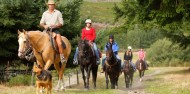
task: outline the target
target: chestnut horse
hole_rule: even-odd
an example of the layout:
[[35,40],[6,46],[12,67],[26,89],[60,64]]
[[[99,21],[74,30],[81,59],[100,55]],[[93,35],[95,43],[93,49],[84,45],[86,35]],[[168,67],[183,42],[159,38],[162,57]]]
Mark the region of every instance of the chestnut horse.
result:
[[125,60],[124,63],[123,69],[125,82],[126,86],[126,88],[128,88],[132,86],[133,79],[134,71],[133,67],[129,65],[131,64],[128,64],[131,62],[129,60]]
[[[117,62],[117,59],[113,52],[112,47],[112,45],[108,46],[106,46],[107,48],[106,54],[106,58],[104,66],[106,81],[106,87],[108,90],[108,85],[109,81],[110,78],[111,85],[111,89],[115,89],[115,87],[118,88],[118,79],[121,71],[120,68],[120,62]],[[109,79],[108,78],[109,75]]]
[[[37,64],[41,66],[44,70],[48,70],[51,65],[53,64],[58,73],[58,83],[55,89],[58,90],[64,90],[64,86],[63,73],[65,69],[66,65],[66,63],[60,64],[60,57],[59,53],[56,52],[56,50],[54,50],[52,45],[50,41],[50,37],[48,33],[47,32],[35,31],[26,31],[20,32],[18,29],[18,42],[19,44],[18,55],[20,58],[24,58],[25,56],[25,52],[29,49],[29,45],[31,45],[33,49],[34,55],[36,58]],[[63,53],[66,60],[67,61],[71,52],[71,45],[68,39],[67,38],[62,36],[62,40],[65,44],[66,46],[67,47],[63,49]]]
[[[89,83],[90,73],[92,70],[92,76],[94,87],[95,90],[96,86],[96,81],[97,77],[98,65],[96,63],[96,56],[92,49],[92,48],[89,43],[89,41],[85,40],[80,40],[78,43],[78,49],[79,53],[78,56],[78,60],[80,64],[80,68],[81,70],[84,83],[84,87],[85,89],[89,89]],[[86,72],[86,76],[85,74]]]
[[136,64],[137,62],[136,67],[139,72],[140,81],[142,81],[142,79],[144,75],[145,70],[146,70],[145,66],[145,62],[142,60],[137,60]]

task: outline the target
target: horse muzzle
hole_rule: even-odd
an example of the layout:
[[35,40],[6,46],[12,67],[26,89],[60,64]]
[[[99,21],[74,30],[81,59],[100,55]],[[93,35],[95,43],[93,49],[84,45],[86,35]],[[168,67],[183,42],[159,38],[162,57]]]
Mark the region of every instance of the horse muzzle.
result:
[[19,51],[18,53],[18,57],[22,59],[25,58],[25,55],[23,54],[24,53]]

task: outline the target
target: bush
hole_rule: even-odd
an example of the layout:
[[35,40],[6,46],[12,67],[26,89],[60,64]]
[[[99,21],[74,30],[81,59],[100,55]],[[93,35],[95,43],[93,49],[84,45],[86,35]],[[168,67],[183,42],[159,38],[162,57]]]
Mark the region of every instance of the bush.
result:
[[10,78],[10,81],[8,82],[8,86],[12,86],[23,85],[30,85],[31,81],[31,75],[17,75],[16,77]]
[[153,66],[184,66],[188,65],[183,62],[189,62],[190,60],[190,55],[188,55],[188,53],[190,50],[190,48],[189,47],[185,48],[181,47],[180,45],[176,43],[172,43],[172,42],[165,38],[163,39],[161,39],[152,44],[148,50],[147,51],[147,57],[150,62],[151,62],[150,65]]

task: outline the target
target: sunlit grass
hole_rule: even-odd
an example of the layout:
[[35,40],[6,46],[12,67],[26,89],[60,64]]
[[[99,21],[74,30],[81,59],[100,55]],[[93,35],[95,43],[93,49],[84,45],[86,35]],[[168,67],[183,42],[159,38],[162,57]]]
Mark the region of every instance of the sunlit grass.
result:
[[179,68],[175,67],[169,68],[171,67],[167,67],[163,68],[160,68],[161,72],[162,73],[160,73],[156,76],[150,80],[148,81],[146,81],[146,91],[149,92],[156,94],[189,94],[190,90],[190,78],[189,80],[190,76],[189,74],[190,72],[188,69],[189,68]]
[[[113,23],[114,19],[114,12],[113,8],[114,6],[114,2],[84,2],[81,7],[81,15],[82,19],[91,18],[94,22],[109,23]],[[119,2],[116,3],[119,4]]]

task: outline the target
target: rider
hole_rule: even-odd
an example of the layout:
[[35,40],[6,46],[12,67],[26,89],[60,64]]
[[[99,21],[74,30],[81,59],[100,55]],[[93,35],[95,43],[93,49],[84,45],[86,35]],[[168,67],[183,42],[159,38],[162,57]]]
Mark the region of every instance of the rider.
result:
[[[145,53],[142,47],[141,47],[139,52],[138,53],[138,61],[143,60],[143,62],[145,63],[145,67],[147,71],[148,70],[147,61],[146,63],[145,57]],[[136,64],[138,63],[137,61]]]
[[[121,62],[121,60],[119,56],[118,55],[119,47],[115,41],[114,42],[114,37],[115,36],[111,35],[109,37],[109,43],[108,41],[106,45],[105,44],[105,49],[104,49],[106,53],[107,49],[106,46],[107,46],[112,45],[112,49],[114,53],[115,57],[116,55],[117,61],[118,62],[122,63]],[[103,68],[106,58],[106,57],[105,55],[102,59],[102,64],[101,73],[105,72],[104,71]]]
[[[85,24],[86,22],[86,27],[82,29],[82,35],[81,39],[85,39],[88,40],[91,45],[92,47],[93,45],[93,49],[94,48],[97,60],[96,64],[99,65],[100,63],[100,59],[98,50],[95,42],[96,34],[95,29],[91,27],[92,23],[91,19],[86,19]],[[78,63],[77,57],[78,53],[78,48],[77,46],[76,51],[74,57],[73,64],[77,65]]]
[[130,67],[131,65],[133,69],[135,72],[136,70],[136,68],[133,62],[132,61],[133,57],[132,48],[131,46],[128,46],[128,50],[125,52],[124,56],[124,60],[129,60]]
[[66,61],[65,57],[64,59],[62,44],[61,36],[59,31],[59,27],[60,29],[63,25],[63,21],[64,23],[61,12],[55,9],[55,4],[54,0],[49,0],[47,4],[48,4],[48,10],[43,13],[40,23],[40,26],[44,28],[45,30],[49,30],[47,29],[52,28],[52,32],[56,33],[55,39],[58,46],[60,55],[61,63],[67,62]]

